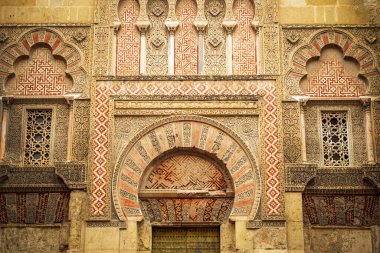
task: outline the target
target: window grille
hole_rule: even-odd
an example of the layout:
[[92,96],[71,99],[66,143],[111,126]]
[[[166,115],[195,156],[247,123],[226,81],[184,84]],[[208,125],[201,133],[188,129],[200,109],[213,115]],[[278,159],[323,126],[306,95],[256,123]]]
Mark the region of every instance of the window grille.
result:
[[349,166],[349,148],[348,133],[347,112],[322,112],[322,134],[323,152],[324,166]]
[[35,166],[40,166],[49,165],[50,160],[50,156],[52,119],[52,109],[27,109],[27,116],[25,142],[25,148],[24,165]]

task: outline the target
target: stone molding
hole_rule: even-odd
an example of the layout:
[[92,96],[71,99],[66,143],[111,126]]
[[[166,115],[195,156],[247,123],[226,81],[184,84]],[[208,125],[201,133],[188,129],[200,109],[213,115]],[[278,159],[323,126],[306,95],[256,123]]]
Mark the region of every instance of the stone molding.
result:
[[[300,164],[298,165],[292,165],[287,167],[286,174],[286,192],[305,192],[303,191],[311,192],[328,193],[332,194],[337,193],[355,193],[359,192],[368,193],[380,190],[380,164],[376,164],[372,165],[366,164],[360,167],[323,167],[317,168],[317,164]],[[367,183],[368,181],[371,185]]]
[[304,191],[306,186],[312,179],[316,177],[317,173],[317,165],[315,164],[298,164],[300,165],[295,165],[287,167],[286,170],[286,191],[291,192],[302,192]]
[[63,190],[86,189],[86,167],[84,164],[70,163],[57,163],[55,166],[43,167],[23,166],[23,167],[6,164],[0,165],[0,192],[19,192],[32,191],[46,191]]
[[86,189],[87,184],[86,177],[86,172],[87,166],[84,164],[74,163],[71,162],[67,163],[55,163],[55,172],[64,182],[69,189]]

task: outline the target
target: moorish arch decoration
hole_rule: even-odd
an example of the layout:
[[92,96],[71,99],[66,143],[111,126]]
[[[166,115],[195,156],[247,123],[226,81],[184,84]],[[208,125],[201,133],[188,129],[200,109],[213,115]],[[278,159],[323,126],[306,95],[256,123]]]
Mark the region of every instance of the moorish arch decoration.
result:
[[[86,75],[82,65],[82,57],[79,51],[75,46],[65,42],[62,37],[58,32],[48,29],[33,29],[21,36],[17,43],[12,44],[5,48],[0,54],[0,72],[1,92],[11,95],[21,95],[25,96],[40,95],[63,95],[68,92],[74,92],[81,93],[85,91],[86,79]],[[14,75],[21,74],[24,76],[16,77],[15,89],[10,90],[6,88],[8,79]],[[66,83],[64,79],[67,78],[66,73],[72,81],[72,88],[65,87]],[[15,73],[17,63],[21,69],[19,73]],[[24,62],[22,57],[29,57],[29,62]],[[64,60],[58,64],[56,58]]]
[[[375,88],[371,86],[379,75],[379,70],[373,52],[367,47],[356,42],[349,33],[338,30],[324,30],[314,35],[306,45],[301,45],[293,51],[289,64],[290,68],[285,78],[285,83],[290,94],[293,95],[305,94],[317,97],[355,97],[369,93]],[[325,79],[313,80],[318,83],[309,83],[309,88],[303,91],[300,89],[300,82],[308,76],[308,68],[310,61],[315,59],[320,60],[321,64],[320,70],[322,74],[327,75]],[[336,47],[342,54],[343,59],[339,60],[333,60],[323,57],[323,51],[332,47]],[[359,68],[355,76],[350,76],[345,73],[344,64],[348,60],[357,63]],[[368,82],[368,87],[367,91],[362,87],[361,82]],[[330,85],[336,79],[340,86],[339,88]],[[313,81],[312,77],[308,79]]]
[[[119,218],[123,220],[129,217],[143,216],[142,207],[151,220],[170,221],[184,219],[190,221],[220,221],[228,217],[229,210],[232,206],[231,216],[248,216],[253,219],[257,213],[260,204],[261,186],[260,171],[254,158],[245,144],[239,137],[226,127],[210,119],[198,116],[183,116],[164,119],[146,128],[133,138],[124,150],[119,159],[114,172],[112,182],[113,202]],[[191,178],[189,172],[182,175],[182,181],[169,183],[167,182],[178,177],[170,173],[179,173],[195,163],[201,164],[210,170],[203,170],[203,175],[195,175],[202,172],[201,167],[193,169],[194,174]],[[177,197],[182,194],[188,194],[192,196],[200,194],[203,200],[196,203],[190,198],[184,198],[180,202]],[[157,201],[151,199],[161,190],[166,192],[167,197]],[[176,214],[177,211],[185,212],[198,207],[203,213]],[[171,174],[164,180],[162,176],[166,173]],[[171,218],[167,217],[171,211]],[[165,172],[161,170],[165,167]]]
[[145,217],[154,222],[222,222],[229,217],[234,197],[234,192],[232,183],[232,179],[223,163],[210,155],[204,154],[195,148],[183,148],[170,151],[161,155],[150,164],[143,174],[139,190],[140,205]]

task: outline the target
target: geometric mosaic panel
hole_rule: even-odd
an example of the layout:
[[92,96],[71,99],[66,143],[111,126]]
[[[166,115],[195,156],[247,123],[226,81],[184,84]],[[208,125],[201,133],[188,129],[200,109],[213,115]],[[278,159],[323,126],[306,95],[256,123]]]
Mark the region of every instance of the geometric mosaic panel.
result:
[[69,89],[71,85],[71,81],[66,76],[66,65],[62,60],[58,60],[53,57],[51,50],[45,47],[39,47],[35,48],[32,48],[29,59],[23,60],[15,64],[15,78],[10,79],[7,85],[7,91],[14,95],[64,95]]
[[151,172],[144,184],[143,189],[178,189],[201,190],[225,190],[227,187],[227,183],[222,172],[212,163],[204,158],[192,155],[177,155],[175,156],[160,162]]
[[237,22],[236,28],[233,34],[233,73],[237,75],[256,75],[256,56],[255,33],[251,24],[253,20],[254,16],[254,9],[251,0],[236,0],[234,3],[234,15]]
[[198,35],[193,23],[195,19],[197,12],[196,4],[194,0],[180,0],[177,5],[176,10],[177,18],[180,23],[179,24],[178,29],[175,35],[175,74],[180,75],[197,75],[197,64],[198,60],[197,55],[197,39]]
[[305,95],[313,97],[357,97],[366,94],[366,85],[364,81],[358,77],[359,68],[357,63],[343,59],[342,53],[337,48],[327,48],[322,50],[320,60],[308,63],[307,68],[308,75],[300,83],[302,89]]
[[137,0],[125,0],[120,2],[119,11],[119,15],[121,23],[120,30],[117,35],[117,46],[116,75],[124,76],[131,75],[138,75],[139,73],[140,44],[140,34],[136,26],[136,21],[139,15],[139,6]]

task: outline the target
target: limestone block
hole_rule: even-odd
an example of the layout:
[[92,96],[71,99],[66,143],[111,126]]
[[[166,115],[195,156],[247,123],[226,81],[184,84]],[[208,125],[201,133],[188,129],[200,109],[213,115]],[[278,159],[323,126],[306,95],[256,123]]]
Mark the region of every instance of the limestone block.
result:
[[227,253],[228,252],[234,252],[235,250],[235,228],[234,224],[230,223],[223,223],[220,228],[220,238],[221,248],[221,252]]
[[297,192],[289,192],[285,193],[285,203],[286,207],[285,208],[286,218],[287,222],[292,221],[298,222],[302,222],[303,220],[302,207],[302,194]]
[[[286,249],[287,245],[286,238],[286,229],[285,227],[277,228],[268,227],[264,227],[260,229],[251,230],[248,232],[252,233],[253,243],[253,247],[255,250],[255,252],[282,252]],[[269,250],[267,251],[257,251],[259,250]],[[268,251],[271,250],[273,251]]]
[[287,225],[287,231],[288,249],[291,250],[300,250],[304,249],[304,245],[303,228],[303,222],[288,222]]
[[87,227],[85,235],[85,252],[118,252],[119,248],[119,228],[111,227]]
[[369,253],[373,252],[371,242],[371,229],[339,228],[310,228],[310,253],[334,253],[338,252],[345,253]]
[[337,0],[306,0],[307,4],[310,5],[335,5],[337,4]]

